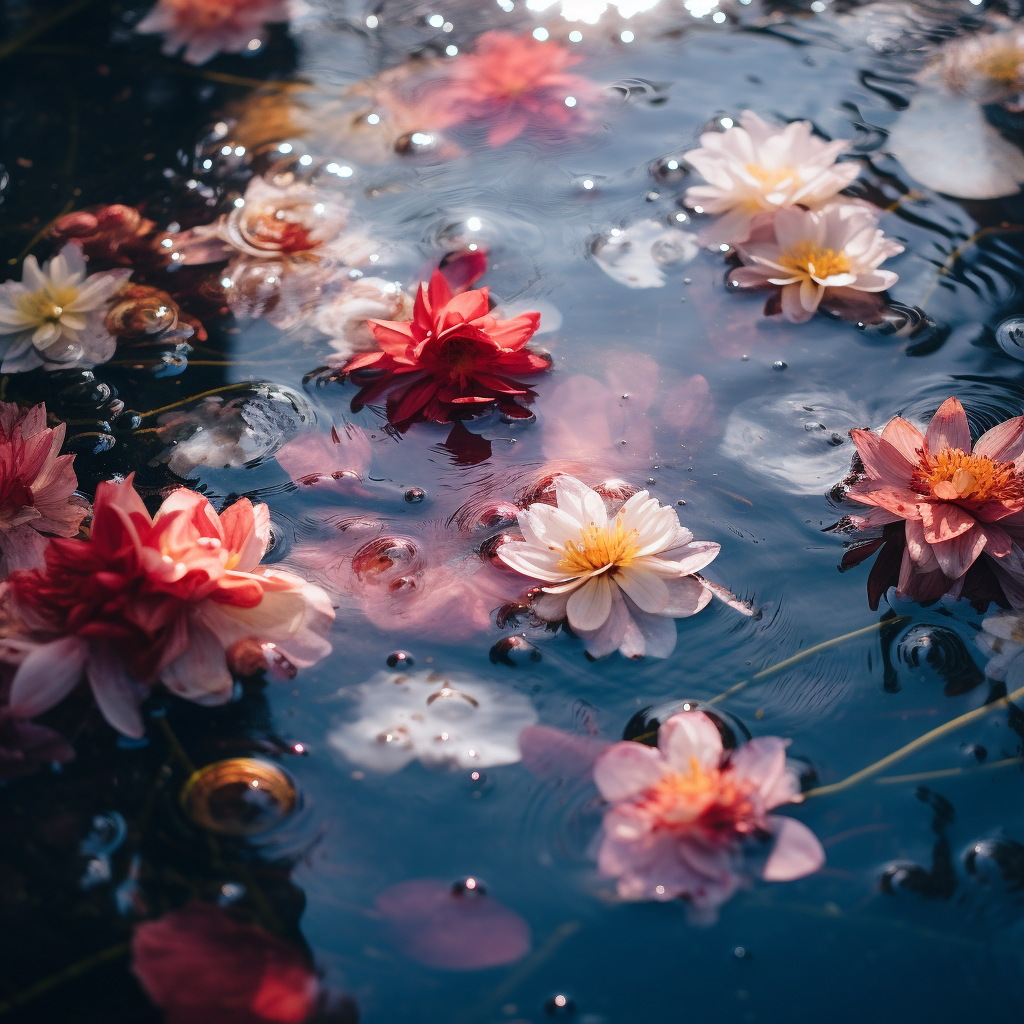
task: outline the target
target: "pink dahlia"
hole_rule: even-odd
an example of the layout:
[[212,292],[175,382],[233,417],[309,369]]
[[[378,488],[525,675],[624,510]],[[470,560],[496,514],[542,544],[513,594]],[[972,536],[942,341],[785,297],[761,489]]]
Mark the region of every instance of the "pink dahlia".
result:
[[87,502],[73,495],[78,483],[73,468],[74,455],[59,455],[65,434],[65,423],[53,428],[46,427],[46,408],[42,403],[26,411],[11,403],[0,403],[0,579],[17,569],[41,568],[48,536],[74,537],[88,510]]
[[579,130],[588,123],[588,112],[601,98],[601,91],[588,79],[565,71],[582,58],[555,42],[540,42],[529,34],[517,35],[500,31],[490,31],[479,35],[474,53],[459,56],[452,64],[451,76],[436,88],[440,123],[486,122],[488,126],[487,142],[495,148],[504,145],[525,132],[557,138]]
[[270,539],[268,508],[241,499],[218,516],[205,497],[184,488],[172,492],[152,518],[129,478],[122,483],[104,482],[97,489],[89,539],[54,539],[45,550],[45,568],[12,573],[9,583],[13,611],[41,644],[22,661],[11,686],[10,713],[30,719],[58,702],[86,675],[101,711],[114,728],[136,738],[145,732],[138,706],[158,680],[179,696],[208,706],[228,701],[233,687],[231,664],[251,664],[252,644],[260,645],[269,661],[295,666],[308,666],[331,652],[324,637],[335,615],[325,592],[293,575],[259,566]]
[[774,846],[760,873],[768,881],[789,881],[814,872],[824,863],[824,852],[815,835],[796,819],[768,814],[774,807],[800,801],[799,780],[785,760],[787,741],[777,737],[756,737],[733,751],[724,751],[718,728],[702,711],[676,714],[659,727],[657,749],[632,741],[614,743],[595,760],[594,779],[603,797],[612,805],[605,815],[598,861],[601,874],[618,879],[617,889],[622,898],[666,901],[681,896],[698,919],[710,920],[745,880],[743,852],[750,840],[775,838]]
[[265,24],[286,22],[291,18],[292,0],[158,0],[157,4],[138,25],[136,30],[141,33],[159,33],[164,35],[162,51],[170,57],[185,47],[184,60],[194,64],[202,64],[220,52],[237,53],[245,51],[253,39],[263,43],[266,38]]
[[532,311],[503,321],[490,314],[489,288],[469,290],[454,296],[442,272],[435,271],[429,284],[423,283],[417,293],[412,321],[369,320],[370,329],[383,351],[358,355],[344,367],[355,383],[364,385],[352,404],[365,405],[389,391],[387,414],[389,422],[403,430],[416,420],[447,422],[495,403],[507,414],[523,417],[530,415],[514,399],[534,397],[529,387],[511,378],[509,374],[533,373],[550,368],[550,359],[524,348],[539,326],[540,314]]
[[878,269],[883,260],[903,252],[903,245],[885,237],[874,214],[860,204],[834,203],[817,212],[800,209],[780,209],[773,217],[774,238],[752,241],[741,246],[739,253],[745,265],[732,271],[729,276],[730,283],[741,288],[781,287],[781,311],[787,320],[799,323],[811,319],[828,292],[840,300],[848,291],[874,293],[885,291],[897,282],[897,273]]
[[923,435],[901,416],[888,421],[880,435],[868,430],[850,431],[865,470],[847,491],[848,498],[873,508],[864,514],[850,517],[854,526],[863,530],[904,522],[905,546],[899,571],[898,596],[915,600],[934,599],[946,593],[961,597],[968,571],[983,554],[1011,605],[1024,608],[1024,554],[1019,547],[1024,535],[1024,416],[1004,421],[983,434],[973,446],[967,417],[959,400],[952,396],[941,405]]

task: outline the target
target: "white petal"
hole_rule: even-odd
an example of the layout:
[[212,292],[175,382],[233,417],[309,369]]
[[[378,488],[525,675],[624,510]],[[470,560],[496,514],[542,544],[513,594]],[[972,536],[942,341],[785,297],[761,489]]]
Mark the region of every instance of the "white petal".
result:
[[567,603],[567,616],[570,624],[574,629],[587,630],[596,630],[606,621],[611,610],[612,585],[606,573],[592,578],[574,591]]

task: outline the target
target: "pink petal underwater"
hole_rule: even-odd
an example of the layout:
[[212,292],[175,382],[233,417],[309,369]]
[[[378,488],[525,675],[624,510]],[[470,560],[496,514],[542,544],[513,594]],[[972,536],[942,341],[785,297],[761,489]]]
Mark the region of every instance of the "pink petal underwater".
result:
[[959,449],[967,453],[971,453],[971,441],[969,424],[963,407],[957,398],[951,397],[941,405],[930,422],[925,436],[929,453],[933,456],[945,448]]
[[409,880],[391,886],[375,897],[376,908],[388,923],[394,945],[407,957],[429,967],[446,970],[477,970],[515,962],[527,954],[531,945],[531,930],[523,918],[485,893],[468,891],[460,895],[451,884],[439,879],[426,878]]
[[789,817],[772,815],[766,819],[766,823],[775,836],[775,844],[762,870],[762,877],[767,881],[790,881],[804,877],[820,869],[825,864],[825,852],[820,842],[811,829],[801,822]]
[[147,688],[140,685],[130,676],[122,658],[106,643],[96,642],[90,648],[87,670],[93,694],[100,711],[111,726],[123,735],[133,738],[141,738],[146,732],[139,709]]
[[574,735],[555,728],[541,725],[526,726],[519,734],[518,742],[523,764],[537,777],[550,779],[581,778],[590,775],[597,757],[610,747],[608,743],[593,736]]

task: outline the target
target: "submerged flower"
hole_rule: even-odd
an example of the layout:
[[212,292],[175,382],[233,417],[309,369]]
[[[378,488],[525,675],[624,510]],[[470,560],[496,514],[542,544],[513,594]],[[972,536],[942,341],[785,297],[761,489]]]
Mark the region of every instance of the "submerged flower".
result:
[[48,368],[91,367],[110,359],[116,349],[116,341],[106,326],[107,303],[131,275],[131,270],[110,270],[87,276],[85,260],[77,246],[68,244],[53,258],[40,267],[35,257],[30,255],[24,259],[21,282],[7,281],[0,284],[0,337],[0,343],[5,349],[0,372],[9,373],[26,371],[42,366]]
[[795,121],[782,128],[773,127],[749,110],[740,114],[740,124],[721,132],[708,132],[701,136],[701,148],[685,153],[685,158],[709,184],[690,187],[686,193],[686,204],[699,212],[722,216],[704,232],[709,240],[734,244],[748,240],[756,218],[796,206],[816,209],[830,200],[856,178],[860,169],[857,163],[836,164],[836,158],[850,145],[848,140],[823,141],[813,136],[811,122]]
[[342,290],[319,305],[314,320],[315,326],[327,336],[332,352],[326,356],[326,365],[340,368],[356,354],[374,349],[377,345],[369,323],[374,320],[397,321],[410,321],[413,315],[413,299],[399,284],[378,278],[363,277],[345,284]]
[[866,430],[851,431],[864,471],[846,492],[851,500],[874,507],[867,513],[849,517],[855,527],[866,530],[904,521],[905,547],[899,572],[898,596],[912,600],[932,600],[946,593],[961,597],[968,571],[983,554],[1011,605],[1024,608],[1024,554],[1019,546],[1024,537],[1024,416],[1006,420],[988,431],[972,446],[969,424],[961,402],[951,397],[938,409],[924,436],[904,418],[894,417],[879,434]]
[[795,209],[780,210],[773,219],[774,237],[771,241],[751,241],[741,247],[740,254],[746,266],[735,269],[729,275],[730,282],[740,287],[781,286],[781,313],[792,322],[805,322],[813,316],[828,291],[836,296],[848,291],[874,293],[885,291],[897,282],[898,277],[894,272],[877,269],[884,260],[903,251],[903,246],[884,236],[874,215],[864,208],[851,204],[832,204],[817,212]]
[[192,64],[202,64],[218,53],[240,53],[252,48],[251,44],[255,39],[257,46],[268,38],[264,25],[288,21],[292,15],[293,0],[159,0],[155,6],[136,28],[139,33],[160,33],[165,36],[161,51],[170,56],[185,48],[184,59]]
[[124,483],[102,482],[97,489],[89,540],[51,540],[46,551],[46,569],[14,572],[9,580],[13,609],[41,645],[23,661],[11,685],[11,712],[28,719],[59,702],[86,674],[102,713],[118,731],[137,738],[145,731],[138,707],[151,686],[160,680],[176,695],[209,706],[231,698],[234,654],[258,643],[269,660],[295,667],[313,664],[332,650],[324,637],[335,615],[324,592],[294,575],[259,566],[270,539],[268,510],[243,498],[218,515],[204,496],[183,488],[171,493],[151,518],[129,478]]
[[65,434],[65,423],[53,428],[47,428],[45,406],[40,404],[26,411],[11,403],[0,403],[0,580],[16,569],[41,568],[44,563],[43,556],[48,536],[74,537],[88,510],[87,502],[74,496],[78,480],[73,469],[74,455],[59,455]]
[[365,236],[348,230],[349,203],[300,181],[280,188],[255,175],[249,182],[242,203],[212,224],[195,227],[172,238],[184,265],[201,264],[230,260],[219,276],[229,306],[236,315],[267,318],[275,327],[291,328],[317,307],[324,286],[336,275],[339,267],[363,260],[373,253],[373,245]]
[[301,1024],[315,1013],[320,987],[316,976],[302,951],[256,925],[237,920],[220,907],[196,901],[136,927],[132,939],[132,970],[153,1002],[164,1011],[168,1024]]
[[971,34],[948,42],[940,50],[936,64],[924,71],[921,77],[926,84],[939,77],[950,90],[970,97],[981,104],[1006,103],[1013,110],[1021,110],[1021,95],[1024,91],[1024,29],[1009,22],[1008,27],[1000,31]]
[[538,136],[561,137],[588,124],[588,110],[600,100],[601,91],[586,78],[568,73],[566,69],[582,59],[554,41],[540,42],[528,33],[520,36],[500,31],[488,31],[478,36],[474,53],[461,55],[452,63],[450,76],[436,91],[441,123],[486,122],[488,126],[487,142],[495,148],[504,145],[526,131]]
[[498,557],[518,572],[545,583],[532,602],[537,615],[550,622],[566,619],[574,631],[585,640],[588,653],[597,658],[619,649],[628,657],[667,657],[676,645],[674,618],[692,616],[709,602],[714,593],[695,573],[711,562],[721,549],[717,543],[694,541],[690,531],[680,526],[675,510],[662,506],[644,490],[636,493],[611,517],[601,495],[573,477],[562,475],[554,480],[556,507],[538,501],[517,516],[524,539],[505,542],[498,550]]
[[47,232],[48,236],[60,242],[71,242],[80,248],[86,258],[134,268],[145,267],[154,269],[166,266],[170,261],[170,248],[162,243],[172,236],[158,229],[155,222],[142,216],[138,209],[120,204],[112,204],[71,213],[59,218]]
[[337,727],[329,734],[328,741],[350,761],[376,771],[394,773],[417,759],[426,765],[477,768],[511,764],[520,760],[518,737],[521,730],[536,723],[538,717],[528,697],[510,688],[460,675],[445,676],[433,671],[404,674],[381,672],[355,689],[341,691],[342,696],[352,695],[358,702],[358,718]]
[[725,751],[716,725],[700,710],[673,715],[659,727],[657,749],[632,741],[616,742],[596,759],[593,777],[603,797],[613,806],[605,813],[598,863],[601,874],[618,879],[617,890],[623,898],[665,901],[681,896],[698,919],[713,920],[718,906],[730,898],[745,879],[743,857],[745,844],[774,837],[774,846],[760,873],[766,881],[790,881],[814,872],[825,862],[824,849],[809,828],[795,819],[767,814],[772,808],[802,800],[797,773],[785,763],[786,740],[776,737],[756,737],[734,751]]
[[985,668],[985,673],[988,678],[1008,684],[1008,689],[1015,690],[1024,685],[1024,634],[1024,613],[1000,611],[986,616],[982,620],[982,631],[977,634],[976,641],[980,649],[990,656]]
[[[520,417],[529,415],[514,399],[533,397],[533,392],[508,374],[533,373],[550,368],[550,358],[529,352],[524,346],[538,329],[540,314],[532,312],[501,321],[489,313],[489,288],[470,290],[454,296],[442,272],[435,271],[429,284],[423,283],[417,293],[412,321],[369,320],[370,328],[383,351],[354,357],[345,367],[355,383],[364,385],[352,404],[366,405],[390,390],[387,405],[388,421],[403,430],[416,420],[451,421],[460,413],[473,413],[494,402],[507,414]],[[402,384],[392,391],[398,377]]]

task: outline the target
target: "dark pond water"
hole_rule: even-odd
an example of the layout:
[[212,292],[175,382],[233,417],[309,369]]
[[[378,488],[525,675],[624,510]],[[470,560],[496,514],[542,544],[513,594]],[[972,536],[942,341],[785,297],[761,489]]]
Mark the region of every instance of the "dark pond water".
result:
[[[118,736],[81,685],[39,718],[74,748],[2,763],[0,1015],[19,1022],[131,1022],[174,1021],[534,1022],[751,1021],[1014,1019],[1024,1011],[1024,830],[1021,710],[1000,699],[1024,683],[987,678],[978,636],[985,601],[869,599],[870,559],[839,571],[854,534],[828,529],[859,508],[840,493],[855,454],[850,429],[878,429],[900,414],[922,429],[947,397],[961,400],[975,436],[1024,411],[1024,367],[1015,328],[1024,276],[1021,196],[991,181],[1014,170],[1024,129],[1012,92],[947,91],[945,106],[930,61],[957,36],[1013,28],[1014,3],[649,1],[634,15],[624,2],[315,2],[244,52],[193,65],[133,30],[146,10],[100,0],[69,5],[4,1],[1,203],[3,276],[20,281],[23,260],[57,253],[52,224],[69,213],[125,203],[155,224],[135,249],[90,254],[90,271],[131,268],[134,282],[163,289],[204,326],[122,337],[115,355],[95,366],[3,372],[4,401],[47,404],[51,427],[63,420],[81,496],[130,472],[151,513],[176,483],[202,493],[218,510],[242,496],[268,505],[274,540],[266,561],[326,588],[336,609],[330,654],[286,680],[239,673],[230,702],[205,708],[156,688],[142,707],[143,738]],[[752,736],[783,736],[812,796],[782,810],[820,838],[825,866],[792,882],[751,881],[700,924],[681,900],[625,901],[595,865],[605,807],[588,768],[598,746],[649,732],[684,707],[711,711],[734,744]],[[885,311],[796,322],[761,315],[765,295],[731,294],[725,276],[740,258],[698,238],[714,221],[685,207],[684,190],[702,181],[681,156],[752,109],[775,124],[804,119],[861,167],[848,194],[875,204],[883,232],[902,245]],[[737,597],[676,621],[677,645],[667,658],[588,657],[581,637],[531,619],[509,570],[482,559],[514,525],[514,503],[555,471],[647,489],[720,554],[701,574]],[[533,349],[551,352],[552,370],[533,376],[532,419],[489,408],[468,421],[389,426],[383,398],[354,404],[359,388],[340,371],[351,354],[371,348],[361,318],[399,319],[399,288],[411,293],[442,262],[456,288],[480,272],[503,316],[540,311]],[[492,135],[504,114],[448,124],[429,82],[491,29],[517,33],[582,58],[565,72],[592,82],[566,112],[549,108],[510,141]],[[323,278],[243,281],[244,265],[196,255],[202,228],[254,205],[253,180],[294,191],[306,181],[347,224]],[[518,731],[536,723],[575,738],[574,754],[519,758]],[[226,910],[176,937],[142,930],[193,901]],[[980,712],[846,788],[828,789],[954,718]],[[419,707],[428,710],[413,751],[393,750],[378,737]],[[178,799],[193,769],[231,758],[255,758],[241,775],[200,780]],[[450,763],[430,753],[437,728],[477,752]],[[473,699],[454,709],[424,703],[446,681]],[[143,934],[159,981],[139,984]],[[267,962],[281,990],[252,996]],[[395,687],[382,673],[429,673]]]

